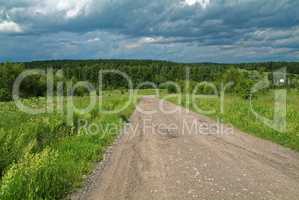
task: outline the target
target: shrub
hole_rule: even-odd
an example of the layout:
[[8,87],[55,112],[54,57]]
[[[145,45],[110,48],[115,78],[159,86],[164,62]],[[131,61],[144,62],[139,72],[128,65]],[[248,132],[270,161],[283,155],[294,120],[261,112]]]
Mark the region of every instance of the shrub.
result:
[[221,81],[225,84],[232,82],[233,86],[227,89],[226,92],[231,93],[237,94],[241,97],[245,99],[249,99],[254,94],[251,94],[251,90],[255,83],[263,79],[264,74],[259,73],[256,71],[252,71],[242,70],[235,68],[232,67],[227,70],[221,75],[220,80],[217,80],[217,82],[221,82]]
[[174,85],[170,84],[167,88],[168,93],[173,94],[178,92],[177,89],[178,88]]
[[7,101],[11,99],[10,95],[7,88],[0,88],[0,101]]

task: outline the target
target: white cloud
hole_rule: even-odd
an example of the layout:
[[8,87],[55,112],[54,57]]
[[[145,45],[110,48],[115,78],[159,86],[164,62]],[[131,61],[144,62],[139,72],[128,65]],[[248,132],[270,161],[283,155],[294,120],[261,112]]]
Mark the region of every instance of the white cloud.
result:
[[205,8],[210,4],[210,0],[184,0],[184,4],[190,6],[192,6],[196,4],[200,4],[203,8]]
[[92,4],[96,1],[92,0],[67,0],[69,1],[63,0],[44,0],[46,1],[41,1],[37,2],[30,7],[28,8],[34,13],[41,14],[45,16],[57,15],[61,15],[62,14],[65,19],[71,19],[76,18],[82,16],[80,15],[88,14],[92,8]]
[[0,33],[18,33],[23,32],[23,30],[20,25],[12,21],[4,21],[0,22]]
[[96,37],[94,38],[88,39],[87,42],[95,42],[100,41],[100,38]]
[[57,6],[58,10],[66,11],[65,17],[69,19],[71,18],[75,18],[85,12],[89,12],[88,11],[92,2],[91,0],[77,0],[67,1],[63,0],[65,1],[59,1],[59,3]]
[[126,49],[133,49],[141,47],[147,44],[153,44],[158,42],[162,40],[162,38],[145,37],[144,37],[136,41],[131,43],[127,43],[125,46]]

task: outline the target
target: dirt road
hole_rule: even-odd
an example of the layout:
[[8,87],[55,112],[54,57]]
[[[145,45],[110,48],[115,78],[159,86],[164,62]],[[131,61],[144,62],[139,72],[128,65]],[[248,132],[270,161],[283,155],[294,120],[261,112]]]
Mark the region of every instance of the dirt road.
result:
[[168,111],[178,109],[174,114],[168,114],[158,109],[161,101],[151,97],[146,97],[140,102],[139,109],[156,112],[147,114],[136,110],[131,119],[131,127],[127,127],[118,143],[114,147],[103,168],[95,172],[87,189],[72,199],[103,200],[160,200],[164,199],[182,200],[186,199],[219,200],[245,199],[260,200],[264,199],[293,200],[299,199],[299,154],[269,142],[245,134],[228,126],[221,127],[213,121],[193,113],[169,103],[164,102],[164,106]]

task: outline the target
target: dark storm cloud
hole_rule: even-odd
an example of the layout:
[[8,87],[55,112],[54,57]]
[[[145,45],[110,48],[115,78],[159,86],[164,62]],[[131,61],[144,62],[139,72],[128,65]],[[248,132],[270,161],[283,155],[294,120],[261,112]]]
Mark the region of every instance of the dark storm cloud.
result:
[[18,60],[72,58],[96,58],[100,57],[119,58],[140,58],[163,59],[193,61],[211,61],[220,62],[266,60],[281,58],[283,60],[298,60],[299,38],[299,1],[295,0],[180,0],[73,0],[66,1],[62,0],[11,0],[0,3],[0,35],[1,39],[0,60]]

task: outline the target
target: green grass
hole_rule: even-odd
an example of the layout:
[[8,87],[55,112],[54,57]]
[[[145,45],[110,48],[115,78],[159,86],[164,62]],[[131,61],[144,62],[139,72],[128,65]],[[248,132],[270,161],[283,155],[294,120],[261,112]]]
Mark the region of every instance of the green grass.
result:
[[[188,108],[193,111],[198,112],[193,105],[197,105],[201,109],[207,111],[211,111],[215,110],[215,112],[211,114],[205,114],[215,119],[220,119],[226,123],[230,123],[239,129],[243,131],[261,138],[266,139],[292,149],[299,151],[299,105],[298,103],[299,95],[298,91],[288,91],[287,102],[287,128],[286,132],[279,132],[267,126],[255,117],[251,110],[249,101],[234,95],[226,95],[224,103],[224,112],[220,113],[220,102],[219,98],[215,99],[201,99],[187,101],[184,96],[181,105]],[[267,93],[258,95],[253,101],[254,110],[261,115],[271,119],[273,115],[274,104],[272,91]],[[170,99],[171,102],[178,104],[177,96]]]
[[[77,128],[75,122],[72,126],[66,123],[66,117],[61,113],[57,112],[49,114],[32,115],[26,114],[18,110],[12,102],[1,103],[0,114],[0,173],[1,177],[0,186],[0,200],[43,199],[62,199],[70,192],[81,185],[83,181],[82,177],[90,172],[93,168],[95,162],[101,160],[107,146],[111,145],[118,134],[123,122],[123,118],[129,118],[134,109],[133,103],[121,113],[109,114],[105,114],[97,107],[88,114],[82,115],[75,113],[74,121],[85,119],[90,126],[93,123],[98,125],[104,129],[97,129],[90,134],[84,130]],[[103,97],[103,108],[106,110],[112,110],[122,107],[128,98],[127,94],[112,93]],[[33,99],[23,100],[27,105],[36,106],[45,105],[45,98],[38,99]],[[89,101],[89,97],[75,97],[76,107],[83,107],[87,105]],[[107,132],[106,133],[104,128],[112,125],[119,125]]]

